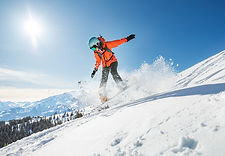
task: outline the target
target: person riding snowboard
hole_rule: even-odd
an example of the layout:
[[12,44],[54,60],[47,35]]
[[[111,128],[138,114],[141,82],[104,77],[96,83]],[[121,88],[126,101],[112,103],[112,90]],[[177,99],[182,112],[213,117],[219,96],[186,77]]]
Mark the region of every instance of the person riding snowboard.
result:
[[106,95],[105,88],[106,90],[106,85],[108,78],[109,71],[110,71],[112,75],[114,80],[119,88],[119,89],[124,90],[126,89],[127,85],[125,84],[120,76],[117,71],[118,63],[118,62],[113,52],[112,53],[112,48],[114,48],[118,46],[135,38],[135,36],[136,35],[132,34],[127,37],[119,40],[109,41],[105,41],[105,40],[102,36],[98,37],[92,37],[89,41],[89,45],[90,49],[94,51],[94,55],[96,60],[95,67],[91,75],[91,78],[93,78],[99,67],[102,61],[102,74],[101,81],[99,89],[99,93],[100,99],[102,103],[106,102],[108,100]]

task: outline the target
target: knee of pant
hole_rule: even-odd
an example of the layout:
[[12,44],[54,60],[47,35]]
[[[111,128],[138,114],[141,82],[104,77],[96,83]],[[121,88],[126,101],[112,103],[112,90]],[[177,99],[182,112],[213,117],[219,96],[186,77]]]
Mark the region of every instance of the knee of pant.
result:
[[118,72],[116,71],[111,70],[111,74],[114,75],[118,75]]

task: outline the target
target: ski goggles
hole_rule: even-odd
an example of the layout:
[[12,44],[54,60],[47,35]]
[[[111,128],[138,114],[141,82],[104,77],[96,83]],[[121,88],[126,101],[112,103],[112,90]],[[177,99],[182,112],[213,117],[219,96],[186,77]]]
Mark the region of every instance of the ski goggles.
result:
[[97,46],[95,45],[93,45],[90,49],[94,51],[96,50]]

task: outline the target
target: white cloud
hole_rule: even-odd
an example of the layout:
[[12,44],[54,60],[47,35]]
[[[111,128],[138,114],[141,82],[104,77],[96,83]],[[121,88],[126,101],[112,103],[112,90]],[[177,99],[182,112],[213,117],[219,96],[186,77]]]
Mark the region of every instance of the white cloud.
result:
[[71,88],[73,84],[70,82],[64,81],[66,82],[56,79],[56,78],[46,74],[34,72],[30,72],[15,70],[7,68],[0,67],[0,88]]
[[72,90],[66,89],[27,89],[13,88],[9,88],[11,89],[0,88],[0,101],[9,101],[16,102],[27,101],[32,102],[40,100],[46,98],[50,96],[54,96],[55,95],[60,94],[71,91]]
[[29,83],[37,84],[41,84],[40,80],[46,79],[48,76],[44,74],[36,74],[28,72],[12,70],[13,69],[1,68],[0,69],[0,81],[2,82],[7,81],[16,82],[21,81]]
[[72,88],[73,84],[69,82],[65,82],[56,80],[55,78],[47,74],[21,71],[10,69],[7,67],[0,67],[0,101],[12,101],[16,102],[21,101],[35,101],[51,96],[63,93],[68,91],[72,91],[71,90],[63,88]]

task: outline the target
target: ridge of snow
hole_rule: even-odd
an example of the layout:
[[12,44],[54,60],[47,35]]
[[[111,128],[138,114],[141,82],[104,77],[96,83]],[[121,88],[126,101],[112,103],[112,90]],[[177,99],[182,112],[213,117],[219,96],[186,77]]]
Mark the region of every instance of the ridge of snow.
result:
[[191,86],[196,85],[209,83],[213,83],[224,82],[225,80],[225,50],[217,54],[204,60],[197,64],[180,73],[179,75],[180,79],[178,81],[178,86],[183,87]]

